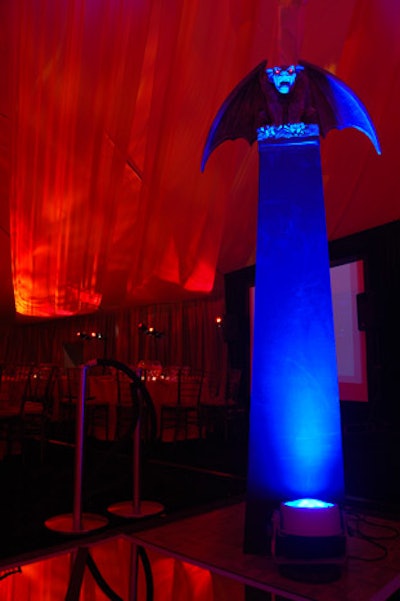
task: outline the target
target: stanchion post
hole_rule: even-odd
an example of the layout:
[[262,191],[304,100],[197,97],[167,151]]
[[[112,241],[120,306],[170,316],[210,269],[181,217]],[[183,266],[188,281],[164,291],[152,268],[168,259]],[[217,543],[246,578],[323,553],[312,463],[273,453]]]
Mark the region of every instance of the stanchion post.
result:
[[83,533],[98,529],[108,524],[108,519],[102,516],[95,514],[82,514],[82,491],[83,469],[84,438],[85,428],[85,406],[87,379],[87,369],[92,365],[89,363],[80,367],[80,377],[79,392],[77,400],[76,411],[75,448],[74,473],[74,487],[73,510],[72,514],[64,514],[59,516],[55,516],[45,521],[45,526],[51,530],[68,534],[78,533]]
[[78,532],[82,529],[82,490],[83,468],[83,457],[84,435],[85,413],[86,382],[87,374],[87,367],[84,365],[80,367],[80,378],[79,393],[77,401],[76,414],[76,436],[75,459],[74,482],[74,494],[73,517],[73,529]]
[[142,407],[140,398],[138,398],[139,408],[138,420],[133,434],[133,459],[132,463],[133,471],[133,511],[135,515],[140,515],[141,505],[141,471],[140,458],[141,454],[140,450],[141,440],[141,427]]

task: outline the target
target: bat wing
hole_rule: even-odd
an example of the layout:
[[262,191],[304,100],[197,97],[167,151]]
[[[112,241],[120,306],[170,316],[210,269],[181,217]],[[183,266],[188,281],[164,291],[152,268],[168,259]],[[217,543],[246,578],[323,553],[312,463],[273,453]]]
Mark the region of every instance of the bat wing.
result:
[[351,89],[341,80],[329,72],[321,68],[304,61],[299,61],[306,71],[310,85],[313,105],[317,112],[321,134],[324,136],[332,129],[341,129],[349,127],[354,127],[368,136],[374,146],[377,153],[381,154],[380,146],[374,126],[370,117],[365,107],[361,101]]
[[[349,127],[358,129],[369,137],[378,154],[381,154],[380,146],[373,123],[364,105],[352,90],[342,81],[328,71],[304,61],[298,63],[303,66],[309,82],[312,105],[316,112],[321,135],[325,137],[331,129],[343,129]],[[227,140],[234,140],[238,138],[245,138],[251,145],[256,139],[260,113],[265,107],[266,99],[261,88],[260,75],[266,69],[267,61],[263,61],[244,78],[239,83],[228,96],[221,106],[211,126],[203,152],[201,167],[202,172],[210,155],[217,146]]]
[[212,124],[204,147],[201,165],[201,171],[203,171],[209,156],[217,146],[227,140],[234,140],[238,138],[245,138],[251,144],[256,140],[257,134],[257,125],[256,123],[259,111],[265,103],[260,84],[260,74],[266,67],[267,61],[263,61],[241,80],[224,101],[217,113]]

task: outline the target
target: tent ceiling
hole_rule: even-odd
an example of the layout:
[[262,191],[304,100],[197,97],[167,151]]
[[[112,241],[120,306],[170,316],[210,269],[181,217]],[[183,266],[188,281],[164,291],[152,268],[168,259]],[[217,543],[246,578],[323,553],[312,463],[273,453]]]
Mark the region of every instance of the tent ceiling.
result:
[[14,313],[14,296],[18,311],[41,318],[76,314],[140,303],[167,302],[210,294],[225,273],[254,263],[257,196],[257,148],[241,140],[224,144],[213,153],[203,174],[200,170],[201,155],[209,127],[222,101],[243,76],[264,58],[271,60],[278,54],[278,10],[289,7],[292,11],[285,44],[294,33],[301,58],[333,71],[353,89],[366,106],[374,122],[383,149],[379,158],[367,138],[355,130],[333,132],[321,143],[328,235],[332,240],[400,218],[397,147],[399,130],[400,44],[397,28],[400,17],[400,4],[389,0],[307,0],[252,0],[176,0],[132,1],[124,0],[3,0],[0,4],[2,95],[0,101],[0,316]]

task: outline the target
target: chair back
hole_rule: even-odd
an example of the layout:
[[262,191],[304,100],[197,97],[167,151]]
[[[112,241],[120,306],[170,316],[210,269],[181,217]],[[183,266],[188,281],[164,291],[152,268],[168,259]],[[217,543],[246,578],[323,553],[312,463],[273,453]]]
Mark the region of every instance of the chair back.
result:
[[33,366],[29,374],[29,384],[23,399],[23,413],[33,412],[42,413],[46,416],[51,417],[54,398],[54,388],[58,367],[52,364],[40,364],[36,366]]
[[17,364],[3,365],[1,377],[0,398],[1,402],[5,405],[16,406],[22,406],[30,394],[32,365]]
[[163,368],[162,375],[165,380],[176,381],[178,380],[179,373],[180,371],[180,367],[175,365],[168,365]]
[[39,364],[32,369],[30,376],[30,394],[32,399],[36,400],[40,400],[48,396],[52,393],[56,378],[58,367],[52,364]]
[[188,374],[184,371],[181,370],[178,375],[178,393],[177,404],[181,406],[190,407],[196,407],[200,404],[203,380],[203,373],[195,372]]
[[227,401],[231,401],[238,402],[240,395],[240,390],[242,375],[242,370],[238,369],[229,369],[228,371],[226,385],[226,392],[225,397]]
[[117,405],[122,406],[132,406],[135,401],[136,388],[131,378],[125,373],[120,370],[116,370],[117,388]]
[[203,395],[206,400],[210,399],[215,400],[225,398],[226,382],[225,374],[213,371],[211,371],[204,374],[203,389]]

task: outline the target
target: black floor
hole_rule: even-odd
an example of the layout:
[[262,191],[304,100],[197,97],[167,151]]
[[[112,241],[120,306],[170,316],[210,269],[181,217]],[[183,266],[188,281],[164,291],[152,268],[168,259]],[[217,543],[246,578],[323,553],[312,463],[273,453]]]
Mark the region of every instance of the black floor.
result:
[[[53,516],[72,513],[74,505],[74,448],[50,443],[41,462],[39,444],[32,442],[26,447],[23,457],[18,455],[5,457],[0,463],[1,495],[1,518],[0,562],[38,550],[61,545],[69,536],[47,529],[44,522]],[[217,437],[204,440],[192,440],[173,443],[153,443],[143,448],[141,474],[141,498],[161,503],[164,507],[166,517],[209,505],[215,502],[225,502],[244,494],[245,484],[247,443],[244,437],[237,437],[227,442]],[[109,520],[108,528],[112,529],[127,523],[125,519],[111,514],[106,510],[111,504],[132,499],[133,489],[131,444],[107,443],[88,438],[85,443],[85,456],[83,476],[82,509],[84,513],[94,513],[106,516]]]
[[[41,462],[39,444],[32,442],[26,446],[24,454],[5,457],[0,462],[1,502],[0,521],[0,563],[4,564],[19,556],[62,545],[69,537],[45,528],[45,521],[53,516],[72,513],[74,498],[74,447],[50,443]],[[247,452],[247,434],[238,432],[226,442],[220,435],[201,440],[192,440],[174,443],[153,443],[142,448],[141,498],[161,503],[165,507],[164,517],[181,515],[187,512],[200,511],[214,504],[226,503],[245,496],[246,486]],[[394,517],[400,516],[400,432],[361,429],[345,433],[343,442],[347,502],[364,510]],[[82,506],[84,512],[100,514],[108,517],[110,530],[132,523],[109,513],[106,508],[115,503],[132,499],[132,455],[130,443],[107,443],[88,438],[85,443]]]

